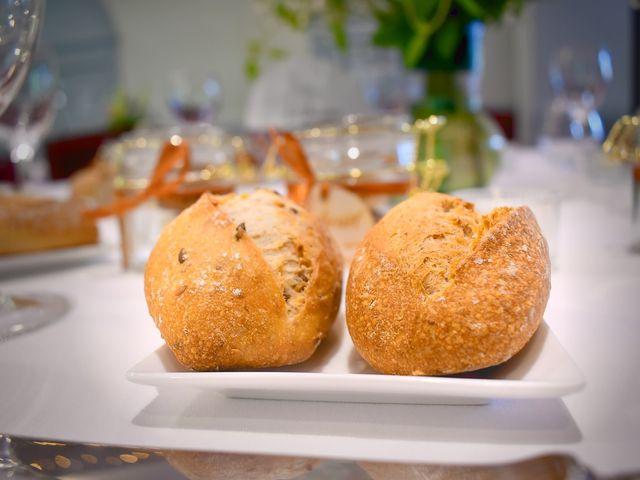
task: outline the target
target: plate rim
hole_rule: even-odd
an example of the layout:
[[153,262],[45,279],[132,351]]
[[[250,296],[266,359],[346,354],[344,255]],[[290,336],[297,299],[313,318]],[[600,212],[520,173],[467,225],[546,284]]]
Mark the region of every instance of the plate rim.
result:
[[[291,393],[291,400],[296,400],[304,384],[304,393],[343,393],[345,398],[352,394],[371,393],[375,395],[388,395],[400,398],[428,398],[491,399],[525,399],[558,398],[581,390],[587,384],[584,375],[573,359],[564,348],[549,326],[543,321],[546,331],[545,343],[551,337],[565,356],[565,362],[570,363],[573,379],[551,379],[476,378],[449,376],[417,376],[374,373],[250,370],[226,371],[212,371],[146,372],[138,370],[144,362],[161,355],[162,350],[169,350],[164,342],[126,371],[126,379],[132,383],[163,388],[195,388],[207,391],[215,391],[224,395],[226,391],[258,391],[265,395],[260,398],[268,398],[271,393],[287,391]],[[265,380],[258,389],[251,382],[258,379]],[[298,385],[287,390],[287,384]],[[380,403],[373,399],[368,403]],[[253,395],[245,398],[258,398]]]

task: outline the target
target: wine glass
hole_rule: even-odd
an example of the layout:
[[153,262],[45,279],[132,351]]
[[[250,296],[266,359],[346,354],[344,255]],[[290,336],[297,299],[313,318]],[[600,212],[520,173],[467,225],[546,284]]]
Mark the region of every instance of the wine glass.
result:
[[14,166],[15,187],[20,188],[28,177],[28,170],[33,161],[41,141],[50,128],[54,120],[60,97],[58,77],[58,65],[52,53],[44,49],[38,49],[33,56],[31,67],[27,74],[24,82],[16,97],[0,116],[0,138],[9,148],[11,161]]
[[542,135],[539,144],[546,157],[552,159],[557,167],[565,174],[574,176],[578,175],[578,179],[586,181],[594,169],[598,169],[602,159],[600,145],[604,138],[605,132],[602,120],[598,109],[604,102],[607,85],[612,79],[613,75],[611,56],[605,48],[565,47],[556,52],[549,63],[549,78],[554,96],[547,109],[544,119]]
[[33,47],[37,38],[44,10],[44,0],[0,0],[0,114],[4,111],[14,97],[21,85],[29,68]]
[[600,143],[604,138],[604,129],[602,120],[598,110],[604,101],[607,84],[612,80],[613,74],[611,57],[607,49],[574,48],[564,47],[555,54],[550,63],[549,70],[549,79],[554,93],[554,97],[546,116],[544,128],[544,134],[551,138],[568,138],[576,140],[588,139]]
[[[44,0],[0,0],[0,114],[2,114],[13,99],[24,79],[29,68],[32,53],[41,25],[44,12]],[[22,474],[29,474],[30,470],[25,467],[21,467],[11,454],[11,445],[10,440],[7,436],[0,434],[0,473],[9,478]],[[0,291],[0,318],[13,315],[18,307],[13,298]],[[12,320],[10,325],[18,325]]]
[[222,91],[220,83],[213,74],[206,72],[193,72],[185,69],[173,71],[169,77],[168,106],[175,118],[182,127],[190,127],[196,125],[213,125],[217,120],[222,103]]

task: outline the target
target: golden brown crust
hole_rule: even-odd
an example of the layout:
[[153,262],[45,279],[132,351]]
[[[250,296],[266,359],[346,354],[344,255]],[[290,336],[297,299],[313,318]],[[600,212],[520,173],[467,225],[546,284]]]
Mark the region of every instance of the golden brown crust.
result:
[[265,455],[250,455],[227,453],[219,453],[184,451],[165,451],[164,455],[169,464],[190,480],[283,480],[297,478],[313,469],[320,461],[313,459]]
[[[337,313],[336,303],[340,298],[341,278],[339,257],[330,241],[307,212],[297,207],[294,214],[287,200],[265,190],[244,197],[204,195],[166,227],[150,255],[145,272],[145,293],[150,313],[168,345],[182,364],[196,370],[271,367],[301,362],[310,356],[329,329]],[[259,247],[249,233],[253,230],[251,223],[233,220],[228,202],[247,202],[243,212],[256,220],[278,216],[277,234],[286,231],[289,238],[301,245],[311,264],[312,272],[305,285],[303,301],[296,315],[288,318],[282,276],[275,272],[265,258],[265,251]],[[271,203],[277,202],[285,207],[275,212]]]
[[98,243],[98,231],[94,221],[85,219],[80,215],[84,205],[82,201],[74,200],[58,201],[53,199],[17,194],[19,195],[0,195],[0,255],[8,255],[43,251]]
[[346,313],[349,330],[357,350],[376,370],[392,374],[437,375],[468,371],[495,365],[508,359],[520,350],[532,336],[541,321],[550,290],[548,248],[533,215],[527,207],[497,209],[485,217],[474,213],[470,204],[441,194],[427,193],[414,196],[390,211],[366,237],[356,253],[348,281]]

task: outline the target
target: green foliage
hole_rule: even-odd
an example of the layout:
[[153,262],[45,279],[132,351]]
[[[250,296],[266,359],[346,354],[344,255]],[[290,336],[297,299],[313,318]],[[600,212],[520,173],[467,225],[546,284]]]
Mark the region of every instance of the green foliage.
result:
[[108,128],[112,131],[120,131],[133,129],[144,117],[146,113],[148,101],[146,95],[134,98],[130,96],[122,89],[118,89],[114,95],[108,109],[109,116],[108,121]]
[[327,25],[333,36],[336,46],[342,51],[346,50],[348,43],[345,25],[349,14],[347,0],[326,0],[325,13]]
[[376,3],[373,10],[378,26],[372,41],[376,46],[397,48],[402,52],[405,65],[409,68],[417,67],[450,70],[467,63],[464,44],[467,28],[474,21],[488,22],[499,21],[509,10],[519,11],[524,0],[384,0]]
[[284,1],[278,1],[275,6],[275,14],[282,22],[295,30],[300,30],[305,23],[304,20],[304,13]]
[[[446,71],[469,67],[468,26],[477,21],[486,23],[499,21],[509,12],[519,13],[525,0],[324,0],[322,14],[338,48],[343,51],[348,48],[348,38],[346,32],[346,22],[357,6],[365,6],[377,21],[377,27],[371,42],[378,47],[396,48],[401,52],[406,67],[442,70]],[[270,0],[270,10],[280,23],[296,31],[304,31],[314,10],[312,0]],[[259,60],[264,51],[250,44],[245,69],[250,79],[259,74]]]

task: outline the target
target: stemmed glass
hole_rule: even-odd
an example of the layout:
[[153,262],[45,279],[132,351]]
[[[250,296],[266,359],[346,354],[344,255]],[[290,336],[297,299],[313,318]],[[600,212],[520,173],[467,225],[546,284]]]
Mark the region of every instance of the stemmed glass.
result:
[[216,122],[222,103],[222,90],[219,82],[213,74],[206,72],[199,73],[186,70],[176,70],[170,74],[169,79],[167,101],[169,108],[181,127],[187,127],[212,125]]
[[0,139],[9,147],[11,161],[14,166],[15,187],[20,188],[28,176],[28,168],[33,161],[42,139],[52,125],[58,105],[59,96],[58,85],[58,68],[52,53],[44,50],[37,50],[33,57],[31,67],[17,96],[0,116]]
[[563,137],[578,140],[588,139],[600,143],[604,138],[604,129],[601,117],[597,109],[601,106],[604,100],[607,84],[612,80],[613,74],[611,58],[609,52],[604,48],[597,49],[565,47],[559,50],[553,57],[549,67],[549,76],[554,96],[545,120],[544,133],[550,138],[558,138]]
[[[2,114],[13,99],[23,82],[30,65],[32,53],[41,26],[44,9],[44,0],[0,0],[0,114]],[[0,471],[8,478],[31,473],[28,469],[21,467],[11,455],[10,439],[4,435],[0,434]],[[19,302],[0,291],[0,315],[13,315]]]
[[38,35],[44,8],[44,0],[0,0],[0,113],[2,113],[13,99],[24,79],[29,68],[33,47]]

